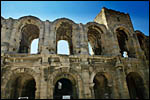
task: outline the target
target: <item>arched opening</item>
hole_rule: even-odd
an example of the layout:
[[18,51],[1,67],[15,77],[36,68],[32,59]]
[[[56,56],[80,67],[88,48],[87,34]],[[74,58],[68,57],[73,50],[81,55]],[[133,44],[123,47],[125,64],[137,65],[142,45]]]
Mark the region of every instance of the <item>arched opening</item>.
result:
[[70,53],[68,41],[64,40],[59,40],[57,44],[57,54],[63,54],[70,55]]
[[30,54],[37,54],[38,52],[38,47],[39,39],[34,39],[31,44],[31,49]]
[[149,38],[145,36],[144,35],[143,33],[136,31],[138,33],[136,34],[141,48],[143,50],[146,57],[146,59],[150,60],[149,59]]
[[94,55],[93,49],[89,41],[88,43],[89,53],[90,55]]
[[108,86],[108,81],[106,77],[102,74],[101,73],[97,73],[95,77],[94,78],[93,82],[94,84],[94,88],[93,86],[94,90],[95,99],[110,99],[110,88]]
[[[69,51],[69,52],[72,56],[73,52],[73,48],[72,37],[72,24],[71,24],[67,22],[61,22],[56,29],[56,44],[57,42],[58,43],[59,39],[60,40],[64,40],[68,42],[67,45],[68,43]],[[58,47],[57,45],[58,45],[58,44],[57,44],[56,47],[56,54],[58,50],[57,51]]]
[[39,38],[39,34],[40,32],[39,28],[35,25],[31,24],[26,24],[21,30],[21,41],[20,42],[19,53],[30,53],[31,42],[35,39]]
[[76,93],[76,89],[72,82],[73,81],[68,80],[70,79],[64,78],[62,78],[58,80],[55,85],[53,97],[55,98],[53,99],[76,99],[77,98]]
[[130,55],[127,44],[128,40],[128,36],[127,35],[124,31],[125,30],[123,30],[119,28],[119,29],[116,30],[118,42],[119,44],[120,52],[123,58],[124,56],[125,51],[127,53],[125,54],[129,56]]
[[140,76],[139,74],[132,72],[128,74],[126,78],[128,88],[131,100],[132,99],[146,99],[146,94],[144,85],[143,80]]
[[8,86],[9,92],[6,92],[9,94],[10,92],[10,96],[7,98],[13,99],[17,99],[21,97],[27,97],[29,99],[35,99],[36,84],[36,83],[33,77],[29,75],[25,74],[19,74],[21,75],[16,75],[18,76],[9,81]]
[[94,25],[92,25],[88,27],[88,40],[95,55],[101,55],[103,50],[102,49],[102,45],[101,36],[102,32],[100,28]]

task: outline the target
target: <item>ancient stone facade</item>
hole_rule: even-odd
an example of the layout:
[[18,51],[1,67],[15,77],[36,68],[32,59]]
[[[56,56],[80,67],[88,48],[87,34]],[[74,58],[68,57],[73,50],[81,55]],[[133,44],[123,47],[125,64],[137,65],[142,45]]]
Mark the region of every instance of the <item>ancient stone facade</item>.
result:
[[[131,20],[128,14],[103,8],[93,21],[86,24],[78,24],[69,19],[65,18],[58,19],[52,22],[47,20],[46,21],[42,21],[36,17],[32,16],[26,16],[16,19],[11,18],[7,19],[1,17],[1,98],[9,98],[7,99],[22,97],[27,97],[37,99],[55,99],[64,97],[64,95],[71,96],[71,98],[84,99],[96,98],[103,99],[121,99],[138,98],[142,99],[145,98],[149,98],[149,38],[139,31],[134,31]],[[69,45],[70,55],[63,55],[57,54],[57,42],[60,40],[64,40],[68,41]],[[38,53],[36,54],[30,54],[30,47],[32,40],[38,38],[39,38]],[[94,52],[94,55],[90,55],[89,52],[88,43],[90,43],[92,48]],[[123,57],[123,52],[126,51],[129,57]]]

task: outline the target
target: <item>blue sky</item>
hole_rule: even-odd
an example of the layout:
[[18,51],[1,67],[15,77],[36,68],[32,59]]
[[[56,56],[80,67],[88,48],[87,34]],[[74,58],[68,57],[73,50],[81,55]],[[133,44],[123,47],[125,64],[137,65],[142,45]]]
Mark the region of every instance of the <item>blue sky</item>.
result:
[[3,18],[10,18],[8,17],[17,18],[24,16],[30,15],[35,16],[39,18],[44,21],[47,20],[53,21],[59,18],[65,17],[70,19],[74,21],[76,23],[81,23],[85,24],[88,22],[93,21],[97,14],[101,11],[102,7],[104,7],[118,11],[126,13],[129,13],[130,16],[133,24],[134,30],[139,30],[143,32],[144,34],[149,36],[149,1],[1,1],[1,16],[5,17]]

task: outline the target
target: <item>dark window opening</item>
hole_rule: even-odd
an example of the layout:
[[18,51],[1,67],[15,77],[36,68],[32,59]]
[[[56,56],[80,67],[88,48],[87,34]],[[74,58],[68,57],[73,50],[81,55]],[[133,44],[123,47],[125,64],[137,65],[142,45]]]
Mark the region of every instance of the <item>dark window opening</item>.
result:
[[133,99],[146,99],[147,95],[145,91],[144,82],[143,84],[143,79],[136,73],[132,73],[134,72],[130,73],[129,73],[126,78],[127,84],[129,90],[130,98]]
[[118,17],[117,16],[117,21],[120,22],[120,18]]
[[103,74],[102,76],[99,72],[94,78],[94,81],[93,82],[95,83],[94,88],[95,99],[110,99],[110,87],[109,89],[107,80]]
[[76,90],[75,85],[74,87],[72,83],[69,79],[63,78],[61,79],[56,82],[56,84],[54,90],[53,98],[56,99],[63,99],[63,96],[70,96],[70,99],[74,99],[77,98],[76,94]]
[[128,53],[126,54],[129,55],[130,58],[130,53],[127,47],[128,36],[127,35],[123,30],[119,30],[118,28],[117,33],[117,37],[119,45],[121,55],[122,55],[123,58],[124,56],[124,52]]
[[11,90],[10,91],[11,95],[10,93],[10,99],[17,99],[21,97],[28,97],[30,99],[35,99],[36,84],[35,81],[31,76],[27,75],[22,75],[13,80],[12,84],[10,88]]

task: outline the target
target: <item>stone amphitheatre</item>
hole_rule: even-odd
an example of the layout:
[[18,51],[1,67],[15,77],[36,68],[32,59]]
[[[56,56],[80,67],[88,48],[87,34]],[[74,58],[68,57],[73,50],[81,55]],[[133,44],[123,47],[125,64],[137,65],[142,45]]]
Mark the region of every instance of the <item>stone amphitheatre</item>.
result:
[[[89,22],[86,24],[78,24],[71,20],[67,18],[62,18],[51,21],[47,20],[43,21],[38,18],[34,16],[24,16],[18,19],[10,18],[6,19],[1,16],[1,99],[15,99],[19,98],[38,99],[61,99],[65,98],[76,99],[141,99],[149,99],[149,36],[143,35],[145,34],[138,30],[134,30],[129,14],[117,11],[112,10],[107,8],[102,8],[101,12],[96,16],[93,22]],[[59,40],[64,40],[68,41],[70,54],[66,55],[57,54],[57,44]],[[38,48],[38,54],[30,54],[31,48],[31,42],[37,38],[39,39]],[[89,52],[88,43],[90,43],[94,54],[90,56]],[[126,57],[122,56],[126,51]]]

